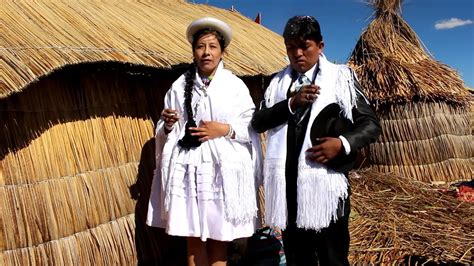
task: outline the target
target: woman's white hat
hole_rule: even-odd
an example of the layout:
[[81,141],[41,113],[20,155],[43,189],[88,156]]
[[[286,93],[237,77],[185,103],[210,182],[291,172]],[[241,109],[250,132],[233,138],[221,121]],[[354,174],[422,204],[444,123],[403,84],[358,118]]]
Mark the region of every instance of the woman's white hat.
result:
[[224,47],[228,46],[231,40],[232,36],[232,30],[229,25],[222,21],[215,18],[209,17],[205,17],[194,21],[188,26],[186,33],[187,40],[191,43],[193,42],[193,35],[198,31],[207,28],[218,31],[224,38]]

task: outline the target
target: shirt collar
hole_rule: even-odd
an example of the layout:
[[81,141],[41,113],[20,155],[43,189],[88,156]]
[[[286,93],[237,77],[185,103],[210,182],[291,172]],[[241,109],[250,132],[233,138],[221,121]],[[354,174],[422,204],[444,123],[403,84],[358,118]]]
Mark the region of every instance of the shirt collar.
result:
[[313,81],[313,76],[315,71],[318,64],[317,62],[314,66],[304,73],[299,73],[298,72],[298,77],[302,75],[303,74],[310,80]]
[[[196,83],[199,88],[205,88],[209,86],[210,84],[207,86],[204,84],[199,74],[197,69],[196,68],[195,79],[195,85]],[[213,79],[214,79],[220,70],[224,68],[223,61],[222,59],[218,64],[217,69],[212,78]]]

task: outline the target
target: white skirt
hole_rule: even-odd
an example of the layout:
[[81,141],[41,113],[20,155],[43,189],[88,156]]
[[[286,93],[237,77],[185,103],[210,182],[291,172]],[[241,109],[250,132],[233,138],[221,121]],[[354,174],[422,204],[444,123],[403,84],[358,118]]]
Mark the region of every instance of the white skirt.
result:
[[[176,163],[173,171],[170,198],[170,204],[166,219],[153,226],[163,227],[169,235],[188,237],[198,237],[203,241],[210,239],[221,241],[231,241],[238,238],[249,237],[253,234],[256,228],[256,219],[250,222],[243,224],[235,224],[225,219],[225,206],[222,179],[215,174],[214,162],[208,158],[204,158],[198,155],[189,157],[185,159],[186,164]],[[160,203],[158,207],[155,203],[153,212],[160,213],[156,208],[164,208]],[[159,187],[155,183],[152,187]]]

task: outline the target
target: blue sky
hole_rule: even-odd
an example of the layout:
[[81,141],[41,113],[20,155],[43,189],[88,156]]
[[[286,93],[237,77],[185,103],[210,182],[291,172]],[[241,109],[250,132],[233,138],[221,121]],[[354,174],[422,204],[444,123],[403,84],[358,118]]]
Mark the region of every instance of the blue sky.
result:
[[[312,15],[320,22],[325,43],[325,52],[329,59],[341,63],[346,62],[362,31],[370,23],[373,9],[362,0],[302,0],[298,1],[282,0],[196,0],[188,2],[203,3],[227,9],[232,6],[245,16],[254,19],[259,11],[262,15],[262,24],[266,27],[277,33],[281,34],[287,19],[295,15]],[[474,88],[474,0],[404,0],[402,7],[402,16],[413,29],[435,59],[457,70],[468,87]]]

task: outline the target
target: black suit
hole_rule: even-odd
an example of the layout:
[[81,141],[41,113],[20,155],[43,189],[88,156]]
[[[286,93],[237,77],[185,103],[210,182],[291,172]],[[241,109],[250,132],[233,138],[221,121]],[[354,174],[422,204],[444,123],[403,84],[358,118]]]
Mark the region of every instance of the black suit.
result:
[[[320,265],[348,265],[349,236],[348,223],[350,208],[350,199],[346,198],[344,206],[340,205],[338,212],[339,218],[336,223],[331,223],[329,227],[324,229],[317,233],[313,230],[305,230],[296,227],[297,191],[298,158],[301,151],[304,138],[308,125],[310,114],[307,114],[301,123],[297,124],[293,115],[288,108],[288,98],[269,108],[262,107],[254,113],[251,125],[256,131],[260,133],[288,122],[287,139],[286,173],[286,186],[288,217],[288,224],[283,236],[285,251],[289,265],[313,265],[318,262],[315,255],[317,251]],[[357,91],[357,108],[352,109],[353,123],[350,130],[342,134],[350,144],[351,150],[350,157],[361,148],[376,140],[381,131],[377,117],[361,93]],[[344,160],[347,155],[342,151],[334,160]],[[334,169],[347,175],[348,169]],[[356,87],[361,88],[357,82]]]

